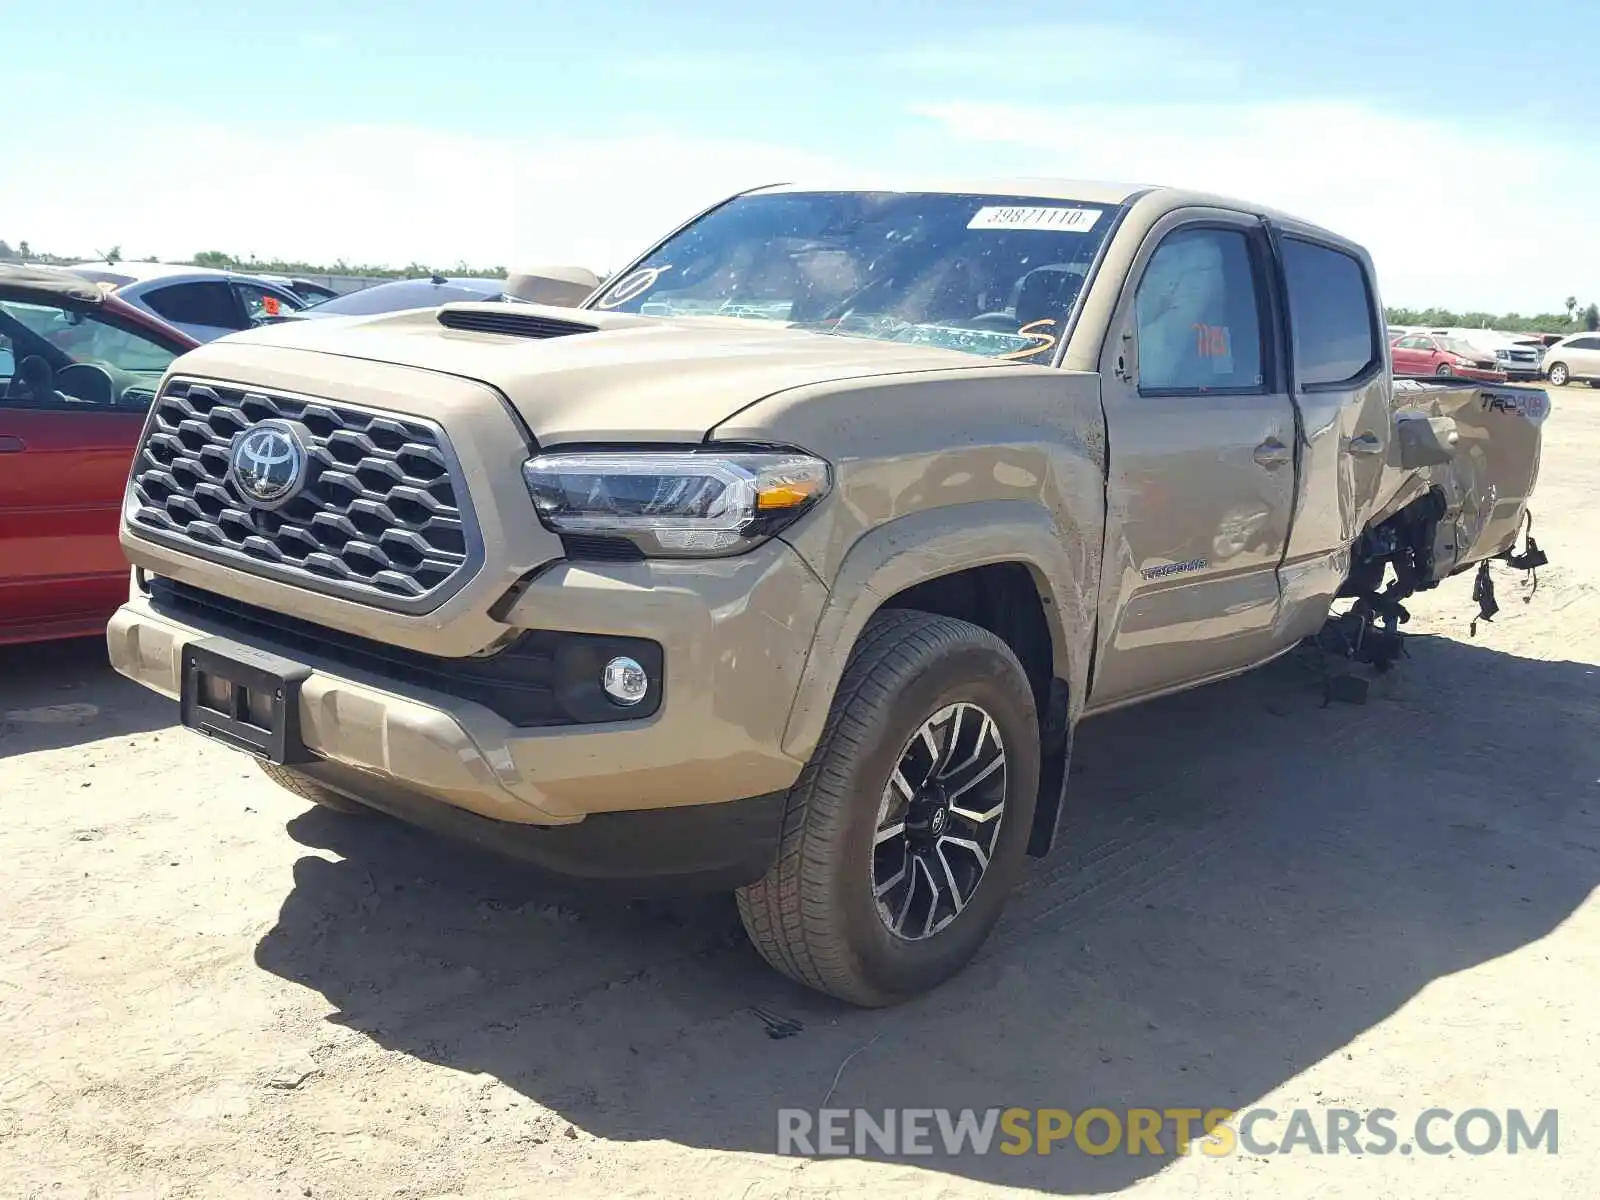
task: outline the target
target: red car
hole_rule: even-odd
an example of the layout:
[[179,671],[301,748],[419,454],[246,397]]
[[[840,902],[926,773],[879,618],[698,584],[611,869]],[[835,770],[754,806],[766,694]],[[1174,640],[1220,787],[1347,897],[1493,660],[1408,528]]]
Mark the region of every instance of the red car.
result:
[[1391,342],[1392,372],[1398,376],[1450,376],[1486,382],[1506,382],[1507,374],[1497,367],[1493,353],[1486,353],[1457,340],[1442,335],[1415,333],[1401,336]]
[[0,265],[0,644],[99,634],[128,591],[128,567],[117,538],[119,514],[134,448],[162,375],[174,358],[199,344],[194,339],[66,271]]

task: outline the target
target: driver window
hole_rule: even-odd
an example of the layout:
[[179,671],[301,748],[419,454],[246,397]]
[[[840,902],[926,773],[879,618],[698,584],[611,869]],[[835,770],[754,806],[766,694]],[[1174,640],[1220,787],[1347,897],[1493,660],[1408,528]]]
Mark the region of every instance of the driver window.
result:
[[1250,243],[1242,231],[1212,228],[1188,228],[1167,235],[1148,262],[1135,297],[1140,391],[1151,392],[1237,390],[1255,391],[1263,388],[1262,337]]
[[147,407],[165,370],[177,356],[176,351],[131,328],[113,324],[97,313],[10,300],[0,302],[0,402],[29,405]]
[[160,376],[177,356],[174,352],[144,337],[119,327],[92,318],[84,322],[84,335],[74,356],[78,362],[100,362],[120,371],[148,376]]

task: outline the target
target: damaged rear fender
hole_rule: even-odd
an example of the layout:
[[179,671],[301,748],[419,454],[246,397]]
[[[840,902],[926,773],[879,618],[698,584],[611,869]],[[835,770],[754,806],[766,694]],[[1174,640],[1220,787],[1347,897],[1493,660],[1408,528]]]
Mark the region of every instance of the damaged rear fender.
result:
[[1425,496],[1440,506],[1424,586],[1506,552],[1514,545],[1537,479],[1542,445],[1542,427],[1552,408],[1548,394],[1541,389],[1396,380],[1394,430],[1381,494],[1386,497],[1368,527],[1369,534]]

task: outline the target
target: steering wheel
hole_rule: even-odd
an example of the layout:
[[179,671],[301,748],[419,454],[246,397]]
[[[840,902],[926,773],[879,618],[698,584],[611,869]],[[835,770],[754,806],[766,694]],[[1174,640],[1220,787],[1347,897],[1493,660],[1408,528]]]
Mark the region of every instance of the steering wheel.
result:
[[69,400],[74,400],[103,407],[111,407],[116,403],[121,391],[110,369],[98,363],[73,363],[55,373],[55,389]]

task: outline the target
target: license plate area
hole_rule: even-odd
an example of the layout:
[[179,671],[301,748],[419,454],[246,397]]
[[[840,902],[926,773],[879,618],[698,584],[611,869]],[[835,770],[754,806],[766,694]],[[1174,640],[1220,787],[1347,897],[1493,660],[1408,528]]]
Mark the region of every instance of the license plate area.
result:
[[264,761],[282,765],[304,762],[310,757],[301,740],[299,705],[300,687],[312,671],[303,664],[221,638],[210,638],[184,645],[181,661],[180,721],[184,726]]

